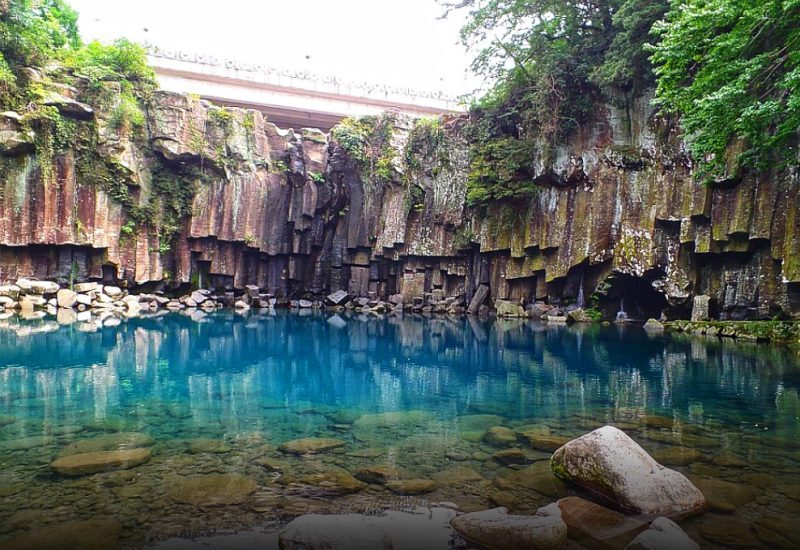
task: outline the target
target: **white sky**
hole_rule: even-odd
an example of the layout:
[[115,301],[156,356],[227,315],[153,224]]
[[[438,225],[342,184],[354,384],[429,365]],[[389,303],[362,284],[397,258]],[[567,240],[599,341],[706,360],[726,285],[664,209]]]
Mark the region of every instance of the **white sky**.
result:
[[167,48],[202,53],[211,53],[220,59],[231,58],[247,61],[255,61],[279,68],[301,69],[346,79],[443,91],[455,96],[470,92],[480,84],[468,71],[470,56],[458,42],[458,31],[465,13],[450,14],[446,20],[437,19],[444,11],[434,0],[210,0],[71,0],[70,4],[80,13],[79,25],[85,40],[97,39],[106,41],[122,36],[138,42],[147,42]]

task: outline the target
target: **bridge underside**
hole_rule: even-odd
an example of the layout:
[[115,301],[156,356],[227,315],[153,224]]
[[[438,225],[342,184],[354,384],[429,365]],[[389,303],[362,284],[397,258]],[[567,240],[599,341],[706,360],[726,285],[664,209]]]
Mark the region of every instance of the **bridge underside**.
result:
[[367,89],[364,96],[364,89],[336,82],[320,82],[278,74],[261,73],[228,67],[208,65],[185,60],[151,56],[150,60],[162,89],[179,93],[195,94],[216,104],[254,109],[265,113],[270,121],[283,128],[316,128],[327,131],[344,118],[379,114],[390,109],[415,117],[430,117],[454,111],[455,104],[442,99],[435,99],[405,94],[400,90],[377,87]]
[[282,128],[291,128],[295,129],[306,128],[316,128],[326,132],[348,115],[291,108],[252,102],[231,100],[227,98],[201,95],[201,98],[218,105],[258,110],[267,116],[267,120]]

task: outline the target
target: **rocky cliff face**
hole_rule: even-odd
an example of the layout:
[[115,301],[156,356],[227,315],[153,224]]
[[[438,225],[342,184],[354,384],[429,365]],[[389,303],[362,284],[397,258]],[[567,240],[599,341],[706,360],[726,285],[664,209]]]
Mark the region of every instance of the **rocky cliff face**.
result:
[[710,295],[713,315],[729,319],[800,315],[800,186],[797,171],[783,170],[760,176],[732,173],[729,179],[708,187],[697,184],[677,128],[653,116],[645,98],[628,114],[600,106],[595,120],[535,167],[538,191],[532,198],[472,208],[465,203],[469,153],[463,117],[444,118],[433,139],[409,121],[392,115],[368,124],[383,124],[382,142],[337,140],[316,130],[280,130],[257,112],[215,107],[188,96],[157,92],[147,108],[147,127],[136,134],[111,123],[115,92],[111,88],[103,105],[80,104],[81,91],[72,89],[55,105],[73,129],[74,139],[44,155],[40,137],[23,128],[15,113],[0,114],[0,283],[26,276],[65,282],[96,278],[144,288],[198,285],[240,289],[251,283],[276,296],[298,297],[344,289],[355,295],[402,293],[408,302],[440,288],[442,294],[472,296],[479,284],[488,284],[492,298],[569,304],[582,299],[612,317],[621,308],[634,317],[657,316],[688,317],[694,295]]

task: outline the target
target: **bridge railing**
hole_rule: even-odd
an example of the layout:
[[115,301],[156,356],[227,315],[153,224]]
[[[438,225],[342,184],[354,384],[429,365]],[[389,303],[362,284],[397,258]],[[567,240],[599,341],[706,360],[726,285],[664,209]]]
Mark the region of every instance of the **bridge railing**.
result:
[[164,48],[150,44],[146,45],[151,62],[156,69],[175,69],[198,73],[250,81],[275,86],[300,89],[321,93],[422,106],[449,111],[463,111],[464,107],[458,99],[441,91],[425,90],[367,82],[349,81],[336,76],[320,74],[308,71],[275,67],[265,64],[218,57],[212,54],[182,51]]

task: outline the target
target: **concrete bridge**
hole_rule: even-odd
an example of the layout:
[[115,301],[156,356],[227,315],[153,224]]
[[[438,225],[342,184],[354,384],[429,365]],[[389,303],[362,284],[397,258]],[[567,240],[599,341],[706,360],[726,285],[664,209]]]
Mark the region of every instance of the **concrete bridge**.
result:
[[161,88],[170,91],[195,94],[216,104],[256,109],[267,114],[269,120],[281,127],[292,128],[313,127],[327,131],[344,117],[374,115],[390,109],[415,117],[427,117],[465,110],[456,100],[439,92],[429,92],[367,83],[346,82],[331,76],[323,76],[305,72],[273,68],[265,65],[217,59],[215,56],[168,50],[148,45],[149,62],[155,71]]

